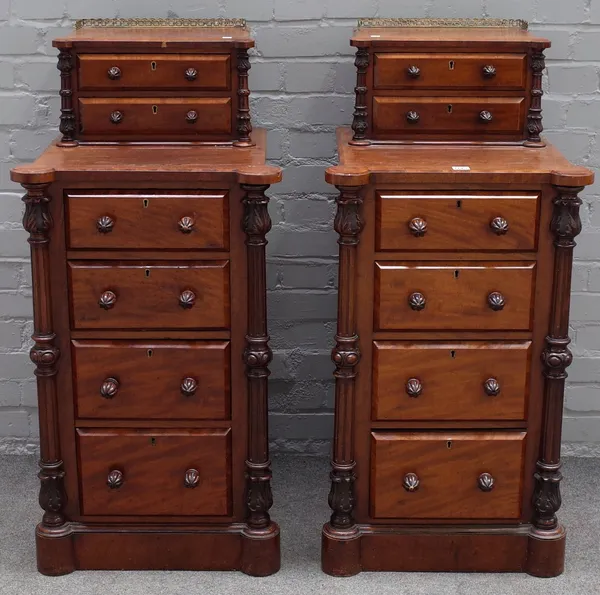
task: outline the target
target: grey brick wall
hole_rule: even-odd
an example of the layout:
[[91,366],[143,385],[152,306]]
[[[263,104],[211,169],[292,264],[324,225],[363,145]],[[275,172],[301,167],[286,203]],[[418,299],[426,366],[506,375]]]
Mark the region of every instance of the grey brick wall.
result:
[[[333,390],[329,358],[336,307],[336,239],[331,229],[334,196],[323,180],[323,169],[335,159],[334,127],[350,124],[354,82],[353,57],[348,41],[358,16],[512,17],[529,19],[535,32],[549,37],[554,44],[549,53],[544,100],[546,133],[573,161],[596,168],[600,166],[600,146],[595,138],[600,126],[600,0],[337,0],[52,0],[0,0],[0,452],[21,452],[35,449],[37,426],[34,383],[27,354],[31,329],[31,292],[28,248],[21,227],[20,189],[9,181],[8,171],[14,164],[33,159],[55,134],[59,108],[57,94],[59,79],[51,39],[69,29],[72,19],[86,17],[180,16],[185,17],[244,16],[252,26],[257,43],[251,74],[255,123],[269,128],[269,159],[285,168],[285,181],[271,190],[274,227],[269,244],[269,286],[270,328],[275,355],[271,392],[271,435],[277,449],[326,453],[332,429]],[[577,249],[573,291],[572,330],[576,359],[570,373],[565,415],[566,450],[579,454],[600,454],[600,181],[585,193],[583,215],[585,227]]]

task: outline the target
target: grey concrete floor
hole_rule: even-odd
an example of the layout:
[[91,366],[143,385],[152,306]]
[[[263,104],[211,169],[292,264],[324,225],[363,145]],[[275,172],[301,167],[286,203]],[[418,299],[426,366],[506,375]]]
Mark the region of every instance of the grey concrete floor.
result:
[[282,529],[282,570],[272,577],[254,578],[232,572],[78,572],[62,577],[44,577],[36,572],[33,531],[40,516],[37,500],[37,467],[34,457],[0,457],[0,595],[225,595],[242,593],[246,595],[314,595],[322,593],[342,595],[600,595],[600,459],[569,458],[565,460],[563,488],[564,503],[560,515],[568,530],[566,572],[556,579],[537,579],[526,575],[504,574],[365,573],[349,578],[332,578],[320,572],[320,528],[327,515],[327,484],[328,462],[320,458],[276,457],[273,464],[275,505],[272,512]]

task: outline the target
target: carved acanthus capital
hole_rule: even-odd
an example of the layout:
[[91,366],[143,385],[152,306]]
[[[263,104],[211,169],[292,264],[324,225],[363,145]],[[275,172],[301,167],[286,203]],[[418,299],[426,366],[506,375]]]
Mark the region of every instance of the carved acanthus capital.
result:
[[361,191],[362,187],[337,186],[341,193],[337,199],[337,210],[334,222],[334,229],[340,236],[338,240],[338,244],[355,245],[359,244],[359,237],[364,227],[364,222],[361,216],[360,211],[362,203]]
[[562,504],[560,489],[560,483],[562,479],[562,475],[560,471],[561,464],[546,464],[538,461],[537,466],[537,470],[534,476],[536,482],[533,500],[535,510],[534,525],[540,529],[550,530],[556,528],[558,524],[556,514]]
[[64,488],[64,473],[62,461],[46,462],[43,461],[39,464],[41,469],[38,475],[40,481],[39,504],[44,511],[43,520],[44,525],[48,527],[56,527],[64,524],[64,517],[62,513],[67,501],[67,497]]
[[58,57],[57,67],[61,74],[70,74],[73,67],[73,58],[71,52],[62,48],[59,52]]
[[32,243],[47,243],[49,239],[48,235],[53,225],[52,219],[49,210],[50,196],[47,194],[48,184],[23,184],[27,191],[22,200],[25,204],[25,212],[23,218],[23,226],[30,235],[28,242]]
[[246,461],[246,504],[248,511],[248,524],[251,528],[258,529],[267,527],[270,522],[269,510],[272,506],[273,500],[271,486],[270,482],[272,477],[269,460],[262,463],[254,463],[250,461]]
[[352,512],[355,504],[354,485],[356,478],[354,471],[354,463],[346,466],[333,463],[332,470],[330,474],[331,484],[328,500],[329,505],[333,512],[331,519],[331,525],[338,529],[350,528],[354,523]]
[[554,209],[551,224],[551,230],[555,236],[555,246],[566,248],[571,248],[576,245],[574,239],[582,231],[582,224],[579,212],[582,202],[578,195],[583,189],[583,187],[564,187],[556,186],[557,194],[553,201],[554,205]]
[[265,236],[270,231],[272,224],[268,209],[269,198],[264,194],[269,187],[268,185],[241,185],[246,194],[243,199],[244,211],[242,227],[247,236],[246,244],[251,245],[266,245],[267,242]]

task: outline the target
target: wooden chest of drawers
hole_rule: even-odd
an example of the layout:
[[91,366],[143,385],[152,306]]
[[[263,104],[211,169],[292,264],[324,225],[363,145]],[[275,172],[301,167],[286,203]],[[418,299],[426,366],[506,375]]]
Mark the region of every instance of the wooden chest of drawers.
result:
[[[357,126],[338,130],[339,165],[327,169],[326,180],[340,190],[335,226],[340,247],[338,327],[332,357],[336,367],[335,431],[329,502],[334,514],[323,530],[322,569],[333,575],[352,575],[364,570],[435,571],[525,571],[536,576],[553,576],[563,571],[565,531],[555,516],[560,506],[560,445],[564,383],[572,357],[568,347],[568,320],[572,255],[576,237],[581,230],[579,193],[594,180],[591,171],[569,164],[554,147],[492,146],[473,124],[469,143],[393,143],[356,146]],[[454,92],[464,106],[476,104],[479,93],[511,89],[514,96],[531,84],[522,45],[510,45],[515,54],[489,57],[486,37],[514,41],[515,31],[494,28],[442,29],[432,28],[360,29],[353,39],[358,49],[357,114],[364,96],[361,40],[371,38],[369,52],[375,52],[368,88],[395,89],[384,97],[406,107],[415,99],[431,107],[440,99],[434,87],[444,87],[444,99]],[[488,78],[479,72],[489,64],[496,66],[496,76]],[[458,39],[463,39],[459,58],[448,51]],[[377,119],[377,96],[367,93]],[[456,62],[453,71],[439,67],[450,59]],[[391,118],[385,118],[386,136],[393,129]],[[408,71],[416,64],[423,77]]]
[[[26,188],[24,224],[32,247],[35,331],[31,357],[36,366],[41,423],[40,503],[45,512],[36,532],[39,571],[46,574],[63,574],[78,569],[139,569],[240,570],[253,575],[268,575],[279,569],[279,529],[267,513],[272,505],[266,412],[268,367],[271,357],[266,326],[265,236],[270,227],[266,189],[281,179],[280,169],[265,165],[265,131],[254,130],[251,141],[233,146],[163,142],[175,137],[145,123],[144,107],[131,117],[134,124],[109,128],[111,143],[70,146],[72,138],[51,145],[35,163],[13,169],[12,178]],[[176,22],[170,27],[131,29],[122,21],[105,26],[79,29],[72,37],[58,41],[62,53],[73,51],[75,85],[76,119],[84,125],[66,128],[71,112],[63,110],[63,134],[90,141],[85,109],[101,131],[105,110],[127,105],[147,106],[137,95],[185,91],[187,98],[163,95],[159,107],[203,101],[231,103],[234,95],[217,99],[215,93],[238,89],[231,70],[239,48],[252,45],[244,28],[208,28],[209,22]],[[137,124],[155,139],[154,145],[119,144]],[[214,39],[231,31],[232,40]],[[198,91],[206,94],[200,99],[190,97]],[[140,73],[149,63],[157,67]]]

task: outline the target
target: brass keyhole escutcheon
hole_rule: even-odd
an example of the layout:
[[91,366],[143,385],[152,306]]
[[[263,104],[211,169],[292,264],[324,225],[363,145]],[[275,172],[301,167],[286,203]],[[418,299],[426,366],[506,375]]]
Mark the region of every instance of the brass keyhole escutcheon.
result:
[[157,63],[155,61],[151,61],[151,69],[152,71],[156,71],[157,67]]
[[157,105],[153,105],[152,107],[152,111],[154,115],[156,115],[158,111],[158,107]]
[[143,208],[148,208],[149,204],[149,199],[143,199]]
[[454,70],[455,66],[455,62],[454,60],[450,60],[449,63],[449,70]]

